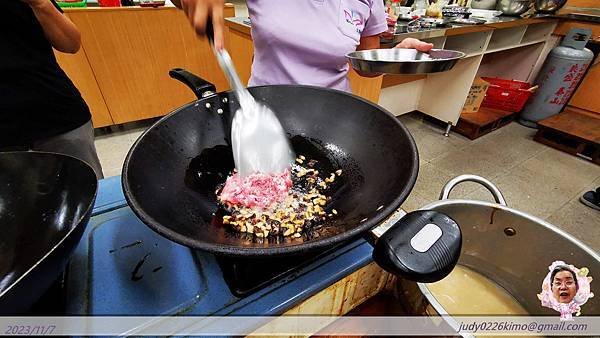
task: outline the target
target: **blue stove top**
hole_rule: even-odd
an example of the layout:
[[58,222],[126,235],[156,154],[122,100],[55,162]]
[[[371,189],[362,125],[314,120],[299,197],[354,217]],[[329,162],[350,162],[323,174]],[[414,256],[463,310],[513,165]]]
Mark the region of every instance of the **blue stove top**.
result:
[[213,254],[192,250],[166,239],[152,231],[139,220],[127,205],[121,187],[120,177],[112,177],[100,181],[98,194],[91,220],[70,264],[67,279],[67,313],[74,315],[278,315],[371,262],[372,247],[363,239],[352,241],[317,257],[312,258],[290,273],[245,296],[238,296],[230,290],[221,267]]

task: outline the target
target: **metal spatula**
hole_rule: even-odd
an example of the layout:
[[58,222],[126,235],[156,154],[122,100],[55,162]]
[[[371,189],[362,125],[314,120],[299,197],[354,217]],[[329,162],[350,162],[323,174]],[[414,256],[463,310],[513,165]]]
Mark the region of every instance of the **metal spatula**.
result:
[[280,173],[286,170],[292,163],[295,157],[289,141],[275,113],[267,106],[257,101],[243,85],[236,71],[230,56],[225,49],[219,51],[214,47],[212,26],[209,19],[207,30],[207,35],[220,65],[230,84],[233,91],[239,102],[240,108],[236,112],[232,121],[231,136],[233,155],[238,174],[244,177],[253,173]]

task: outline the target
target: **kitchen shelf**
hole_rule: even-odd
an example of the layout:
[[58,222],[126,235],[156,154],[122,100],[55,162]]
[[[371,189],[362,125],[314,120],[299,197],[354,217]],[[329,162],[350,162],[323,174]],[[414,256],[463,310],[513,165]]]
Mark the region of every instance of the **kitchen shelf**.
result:
[[519,48],[546,42],[545,40],[533,40],[535,41],[530,41],[525,43],[521,43],[517,45],[511,46],[507,46],[499,48],[493,49],[489,49],[484,53],[487,54],[501,52],[507,50]]
[[[381,92],[380,103],[386,103],[396,116],[416,109],[444,123],[453,125],[457,124],[474,79],[483,76],[524,81],[532,83],[543,64],[545,57],[557,41],[551,34],[558,20],[520,22],[517,18],[516,23],[509,25],[490,25],[488,29],[475,30],[478,27],[470,27],[455,31],[445,37],[444,49],[457,50],[467,54],[455,66],[452,70],[440,73],[426,75],[425,79],[402,84],[402,87],[387,88]],[[478,135],[495,128],[511,119],[504,116],[500,120],[500,124],[485,123],[479,128]],[[437,47],[442,45],[443,37],[418,36],[422,39],[430,39]],[[402,100],[397,99],[401,96]]]
[[440,36],[442,37],[437,37],[422,39],[422,41],[429,43],[433,43],[434,46],[432,47],[435,49],[444,49],[444,48],[446,41],[446,37],[444,36]]
[[499,52],[503,51],[520,47],[520,45],[516,45],[512,46],[507,46],[490,49],[486,50],[484,54],[496,53]]
[[528,26],[523,36],[521,43],[529,43],[535,41],[546,41],[555,29],[556,23],[541,23],[537,24],[533,24]]
[[485,31],[481,32],[478,32],[461,35],[449,36],[446,38],[445,49],[455,50],[463,52],[467,54],[467,56],[472,56],[479,55],[483,53],[487,45],[491,32],[489,31]]
[[501,50],[505,49],[514,48],[519,45],[525,33],[527,26],[518,26],[514,27],[494,30],[487,48],[489,50]]
[[474,78],[483,55],[480,54],[475,56],[464,58],[458,61],[453,69],[442,73],[428,74],[424,84],[423,84],[418,104],[416,110],[424,112],[444,122],[448,122],[454,124],[457,122],[471,87]]
[[546,43],[546,40],[533,40],[535,41],[524,42],[526,43],[520,43],[522,44],[518,47],[522,47],[529,46],[537,44]]
[[468,54],[463,58],[467,59],[465,58],[470,58],[480,56],[484,54],[483,52],[478,52],[476,53],[472,53]]
[[477,76],[486,77],[495,77],[505,79],[510,79],[522,81],[528,81],[538,61],[538,59],[544,47],[544,43],[533,43],[526,45],[521,45],[510,49],[493,52],[487,52],[484,56],[478,70]]

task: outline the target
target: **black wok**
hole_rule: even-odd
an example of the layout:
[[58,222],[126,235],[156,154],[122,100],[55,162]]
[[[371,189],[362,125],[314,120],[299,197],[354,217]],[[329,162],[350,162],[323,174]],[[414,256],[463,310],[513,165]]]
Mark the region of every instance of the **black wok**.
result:
[[297,153],[319,161],[318,170],[327,174],[342,168],[342,173],[328,194],[333,198],[325,210],[337,209],[337,214],[322,226],[309,231],[300,238],[258,238],[233,232],[221,224],[215,191],[218,184],[223,183],[234,167],[230,146],[230,126],[232,115],[238,106],[231,92],[214,93],[214,86],[178,68],[170,72],[171,76],[181,80],[194,90],[199,99],[174,111],[157,122],[136,141],[126,157],[122,175],[123,189],[129,205],[144,223],[163,236],[186,246],[219,254],[238,256],[267,256],[302,253],[327,247],[366,233],[399,208],[414,186],[418,170],[418,155],[415,143],[408,130],[391,114],[382,108],[356,96],[340,91],[309,86],[287,85],[254,87],[248,89],[257,100],[263,101],[276,112]]
[[96,195],[97,181],[94,171],[89,165],[75,158],[60,154],[36,152],[9,152],[0,154],[0,314],[5,315],[23,313],[41,296],[63,271],[73,250],[80,240],[90,216]]

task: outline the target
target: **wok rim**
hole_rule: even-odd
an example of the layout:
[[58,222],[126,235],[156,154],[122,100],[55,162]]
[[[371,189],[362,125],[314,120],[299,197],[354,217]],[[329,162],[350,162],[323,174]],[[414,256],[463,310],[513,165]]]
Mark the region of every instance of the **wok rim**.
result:
[[[167,239],[190,248],[210,252],[214,254],[229,256],[246,257],[270,256],[300,254],[320,249],[333,244],[337,244],[358,236],[377,226],[399,208],[410,194],[416,182],[419,169],[419,159],[417,146],[409,130],[392,114],[386,109],[354,94],[336,89],[305,85],[266,85],[249,87],[247,88],[303,88],[336,93],[348,96],[372,106],[382,113],[386,114],[407,136],[413,162],[408,181],[396,198],[374,216],[361,224],[341,233],[325,238],[287,246],[249,247],[225,245],[202,241],[185,236],[161,224],[143,210],[131,191],[128,170],[132,155],[136,150],[142,139],[157,126],[163,123],[184,109],[199,103],[213,95],[193,101],[178,108],[158,120],[141,134],[127,153],[122,170],[121,181],[124,195],[128,204],[139,219],[151,229]],[[220,96],[233,91],[229,90],[215,93],[214,95]]]
[[[8,154],[18,154],[22,153],[33,154],[44,154],[56,156],[58,157],[69,158],[69,161],[73,160],[81,163],[85,166],[88,167],[94,178],[92,181],[95,187],[90,203],[80,218],[76,219],[77,223],[53,246],[48,251],[48,252],[38,259],[36,261],[31,267],[21,274],[21,276],[12,283],[5,289],[0,292],[0,299],[6,295],[18,285],[22,280],[28,276],[53,254],[60,248],[66,240],[71,237],[73,233],[81,227],[87,227],[87,223],[83,225],[83,221],[86,217],[90,216],[93,209],[98,192],[99,183],[93,168],[86,162],[76,157],[66,154],[53,152],[39,151],[10,151],[8,152],[3,152],[0,156]],[[69,261],[73,252],[66,259]],[[83,235],[83,230],[80,234]]]

